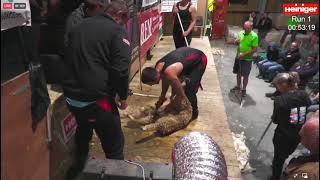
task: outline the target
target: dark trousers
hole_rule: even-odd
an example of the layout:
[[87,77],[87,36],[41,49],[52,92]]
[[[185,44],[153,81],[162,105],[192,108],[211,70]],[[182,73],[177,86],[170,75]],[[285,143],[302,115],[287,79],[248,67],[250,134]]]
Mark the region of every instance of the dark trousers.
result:
[[[181,47],[187,47],[187,45],[184,38],[182,34],[182,32],[174,32],[173,35],[173,37],[176,49],[180,48]],[[191,33],[186,37],[187,39],[187,41],[189,45],[190,45],[192,38],[192,33]]]
[[94,129],[101,142],[102,147],[104,151],[106,158],[111,159],[117,159],[121,160],[124,159],[123,151],[124,143],[124,136],[122,131],[119,113],[113,98],[105,98],[95,103],[83,108],[78,108],[71,106],[67,104],[69,109],[75,117],[78,125],[75,135],[76,151],[76,163],[78,163],[80,169],[82,169],[87,158],[89,151],[89,143],[91,139],[93,134]]
[[297,131],[284,130],[278,127],[277,127],[273,138],[274,150],[274,158],[272,162],[272,180],[279,180],[280,177],[282,172],[283,165],[285,161],[295,150],[300,142],[300,139]]
[[189,80],[189,81],[186,82],[185,93],[192,107],[192,111],[194,112],[196,112],[198,111],[197,98],[196,93],[197,95],[198,90],[201,85],[201,80],[206,68],[207,62],[207,57],[204,55],[201,56],[201,61],[202,63],[200,64],[190,72],[187,76]]

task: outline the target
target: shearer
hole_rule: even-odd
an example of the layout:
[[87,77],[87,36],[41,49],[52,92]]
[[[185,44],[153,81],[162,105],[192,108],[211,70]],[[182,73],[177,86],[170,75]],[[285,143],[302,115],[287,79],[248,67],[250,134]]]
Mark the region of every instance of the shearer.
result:
[[[166,107],[164,112],[169,112],[174,109],[179,109],[181,104],[181,100],[186,96],[191,104],[192,108],[192,120],[197,119],[198,115],[197,97],[196,94],[201,86],[200,82],[205,71],[207,63],[207,58],[205,54],[200,50],[188,47],[182,47],[171,52],[165,56],[156,63],[155,67],[148,67],[143,70],[142,74],[141,79],[144,84],[153,85],[158,84],[162,79],[162,91],[158,101],[156,104],[156,109],[160,108],[166,100],[166,94],[170,85],[171,85],[172,89],[172,94],[171,99],[176,96]],[[184,80],[187,85],[183,88],[181,81]]]

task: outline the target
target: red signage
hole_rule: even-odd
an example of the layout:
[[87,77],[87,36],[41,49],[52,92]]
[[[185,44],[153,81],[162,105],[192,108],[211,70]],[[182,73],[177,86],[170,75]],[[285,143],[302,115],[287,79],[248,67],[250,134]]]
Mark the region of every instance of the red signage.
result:
[[139,18],[140,38],[140,56],[141,58],[145,56],[146,55],[148,50],[158,41],[160,32],[159,30],[160,20],[160,5],[158,5],[145,11],[140,14]]
[[319,8],[318,4],[306,3],[307,4],[301,3],[284,3],[283,6],[283,10],[284,14],[293,15],[308,14],[312,15],[317,14],[319,14]]
[[14,8],[13,7],[12,3],[3,3],[3,9],[6,10]]
[[227,12],[228,4],[228,0],[215,0],[215,9],[212,14],[212,38],[215,39],[220,39],[224,36],[225,30],[225,17]]
[[68,142],[75,132],[77,127],[77,124],[74,116],[70,113],[69,113],[65,119],[61,122],[62,126],[62,129],[64,137],[65,142]]

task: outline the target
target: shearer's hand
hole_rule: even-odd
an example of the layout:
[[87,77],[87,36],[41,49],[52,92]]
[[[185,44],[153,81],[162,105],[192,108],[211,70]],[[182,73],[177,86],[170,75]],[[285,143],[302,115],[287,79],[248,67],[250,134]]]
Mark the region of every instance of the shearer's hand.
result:
[[158,101],[157,101],[155,105],[157,110],[158,109],[159,109],[167,99],[168,98],[160,96]]

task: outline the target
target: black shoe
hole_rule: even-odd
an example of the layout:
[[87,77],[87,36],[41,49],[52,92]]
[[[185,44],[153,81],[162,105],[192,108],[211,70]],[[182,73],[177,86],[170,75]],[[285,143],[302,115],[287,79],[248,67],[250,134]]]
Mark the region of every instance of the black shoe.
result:
[[269,98],[276,96],[276,93],[274,92],[270,93],[266,93],[265,96]]
[[240,87],[236,86],[234,88],[230,89],[230,92],[233,92],[240,91]]
[[246,97],[247,96],[246,91],[247,90],[241,90],[241,95],[242,97]]
[[192,112],[192,116],[191,120],[194,120],[198,118],[199,111],[197,110]]
[[266,79],[265,82],[270,83],[273,81],[269,79]]
[[261,74],[260,74],[256,76],[257,78],[262,79],[263,79],[263,75]]

